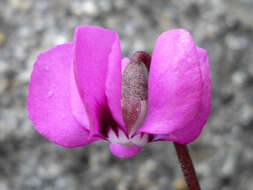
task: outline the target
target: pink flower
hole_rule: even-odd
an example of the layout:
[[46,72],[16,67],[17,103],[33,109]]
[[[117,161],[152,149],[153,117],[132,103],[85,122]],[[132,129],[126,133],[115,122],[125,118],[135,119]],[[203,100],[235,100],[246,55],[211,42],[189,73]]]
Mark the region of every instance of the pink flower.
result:
[[131,157],[138,153],[143,145],[153,141],[165,140],[177,142],[183,144],[190,143],[198,137],[207,120],[211,105],[211,85],[209,63],[206,51],[196,46],[189,32],[183,29],[169,30],[160,35],[156,43],[152,56],[147,82],[148,86],[147,97],[136,102],[137,114],[130,117],[136,117],[132,126],[127,121],[129,110],[124,110],[128,104],[128,99],[122,98],[122,72],[129,62],[128,58],[121,59],[120,41],[116,32],[96,26],[79,26],[75,32],[74,42],[62,44],[40,54],[35,62],[29,86],[28,103],[29,117],[33,123],[35,128],[39,133],[55,143],[69,148],[83,146],[98,140],[106,140],[110,142],[110,149],[113,154],[119,157]]

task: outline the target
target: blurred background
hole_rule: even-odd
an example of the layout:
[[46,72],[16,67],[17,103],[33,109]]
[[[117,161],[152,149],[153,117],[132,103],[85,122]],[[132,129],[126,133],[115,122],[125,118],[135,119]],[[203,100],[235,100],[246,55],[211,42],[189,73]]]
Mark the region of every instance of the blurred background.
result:
[[39,52],[48,49],[57,44],[72,41],[75,26],[87,24],[103,26],[115,30],[120,36],[123,55],[128,56],[139,49],[152,53],[157,37],[165,30],[175,28],[185,28],[189,30],[200,47],[207,49],[212,69],[213,95],[212,113],[207,124],[198,140],[189,145],[198,176],[203,190],[252,190],[253,186],[253,62],[253,0],[247,0],[102,0],[0,0],[0,190],[129,190],[165,190],[170,189],[185,190],[183,176],[172,143],[168,142],[154,143],[144,147],[142,151],[135,157],[130,159],[118,159],[110,153],[107,142],[100,142],[84,147],[73,149],[65,149],[48,141],[34,130],[31,123],[28,119],[26,108],[27,87],[34,62]]

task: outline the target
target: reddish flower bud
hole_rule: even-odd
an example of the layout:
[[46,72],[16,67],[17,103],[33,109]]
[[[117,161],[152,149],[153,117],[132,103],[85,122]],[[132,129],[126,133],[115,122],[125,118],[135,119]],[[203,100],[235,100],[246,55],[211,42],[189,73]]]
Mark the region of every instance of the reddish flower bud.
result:
[[147,53],[143,52],[137,52],[132,56],[131,60],[126,67],[123,72],[122,81],[122,107],[123,119],[125,123],[127,131],[130,135],[136,131],[145,117],[147,108],[147,100],[148,78],[148,70],[150,63],[151,57]]

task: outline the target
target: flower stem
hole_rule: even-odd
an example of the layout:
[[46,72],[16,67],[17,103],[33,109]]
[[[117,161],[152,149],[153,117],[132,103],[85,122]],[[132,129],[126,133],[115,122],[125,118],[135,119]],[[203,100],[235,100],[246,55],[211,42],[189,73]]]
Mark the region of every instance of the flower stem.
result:
[[189,190],[201,190],[195,171],[191,158],[186,145],[175,143],[174,144],[177,154],[178,158],[182,168],[182,170],[184,174],[187,185]]

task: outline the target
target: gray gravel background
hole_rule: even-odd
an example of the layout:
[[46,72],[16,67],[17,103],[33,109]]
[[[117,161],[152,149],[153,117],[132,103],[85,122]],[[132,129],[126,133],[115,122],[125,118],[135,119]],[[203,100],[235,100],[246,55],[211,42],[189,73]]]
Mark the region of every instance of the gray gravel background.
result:
[[181,170],[178,164],[174,149],[171,143],[165,142],[156,143],[146,146],[136,157],[129,159],[118,159],[111,154],[106,143],[101,142],[75,149],[66,149],[49,142],[35,131],[27,117],[26,104],[27,87],[34,60],[40,51],[48,49],[57,44],[72,40],[74,29],[77,25],[87,24],[103,26],[117,31],[120,36],[124,56],[130,56],[134,51],[141,50],[152,52],[156,38],[164,31],[171,28],[186,28],[193,34],[194,38],[199,46],[207,49],[211,63],[213,87],[213,103],[211,116],[200,138],[195,142],[189,145],[200,181],[203,190],[253,190],[253,184],[253,48],[253,0],[128,0],[71,0],[0,0],[0,190],[115,190],[165,190],[170,189],[185,190]]

